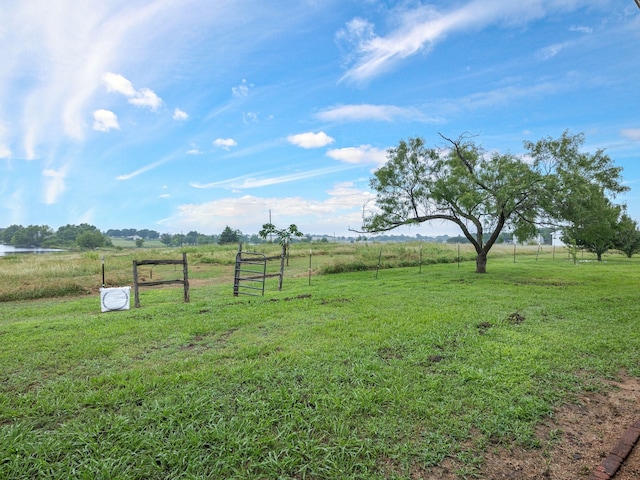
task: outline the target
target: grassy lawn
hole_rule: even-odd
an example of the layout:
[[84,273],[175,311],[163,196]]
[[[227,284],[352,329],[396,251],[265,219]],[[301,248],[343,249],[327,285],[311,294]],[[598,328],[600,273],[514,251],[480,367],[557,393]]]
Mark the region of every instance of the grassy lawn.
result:
[[[456,457],[461,478],[477,472],[488,447],[513,444],[542,449],[534,434],[535,426],[558,406],[587,390],[604,389],[604,381],[624,371],[640,377],[640,263],[617,256],[607,256],[605,262],[571,262],[547,252],[539,257],[535,251],[514,260],[509,249],[490,258],[487,275],[475,275],[473,262],[453,263],[427,262],[391,268],[308,276],[308,246],[293,252],[282,292],[270,284],[264,297],[233,297],[230,276],[233,251],[190,250],[191,303],[182,303],[181,288],[151,288],[141,291],[142,308],[101,314],[98,293],[57,299],[0,302],[0,478],[97,479],[237,478],[354,479],[410,478],[413,471],[437,465],[446,457]],[[313,273],[341,264],[378,264],[380,246],[371,245],[357,255],[342,255],[337,245],[313,252]],[[108,269],[114,280],[125,281],[131,257],[126,252],[109,254],[111,266],[123,255],[122,266]],[[419,248],[414,246],[400,256],[414,258]],[[0,272],[18,261],[0,262]],[[87,273],[95,282],[100,270]],[[158,250],[146,258],[165,254]]]

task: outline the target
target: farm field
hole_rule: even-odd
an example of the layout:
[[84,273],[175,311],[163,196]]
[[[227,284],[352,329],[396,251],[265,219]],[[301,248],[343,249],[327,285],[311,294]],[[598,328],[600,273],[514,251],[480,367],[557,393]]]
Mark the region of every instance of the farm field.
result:
[[[101,256],[105,256],[106,285],[131,285],[131,259],[179,257],[181,249],[125,250],[0,258],[0,478],[97,479],[237,478],[330,479],[499,478],[495,459],[538,458],[548,478],[584,478],[601,462],[597,445],[554,456],[576,433],[553,423],[565,409],[596,408],[595,399],[618,394],[613,382],[640,385],[640,262],[613,254],[598,263],[585,253],[575,265],[564,252],[529,247],[515,253],[512,246],[491,253],[486,276],[475,274],[472,252],[451,245],[293,245],[282,292],[270,281],[264,297],[232,297],[234,246],[187,249],[192,301],[183,304],[181,287],[141,289],[141,308],[100,314]],[[628,395],[620,397],[618,422],[640,413]],[[160,266],[139,273],[152,279],[173,278],[174,266]],[[260,246],[267,254],[277,246]]]

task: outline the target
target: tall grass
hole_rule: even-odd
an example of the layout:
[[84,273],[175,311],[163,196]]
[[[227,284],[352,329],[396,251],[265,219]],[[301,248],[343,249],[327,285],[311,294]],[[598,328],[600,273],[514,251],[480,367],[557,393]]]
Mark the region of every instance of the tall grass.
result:
[[[12,255],[0,257],[0,302],[28,299],[48,298],[95,292],[102,284],[102,258],[105,258],[105,286],[132,285],[132,261],[150,259],[180,259],[183,252],[187,253],[191,278],[216,283],[232,281],[233,275],[232,271],[237,251],[237,245],[205,245],[196,247],[124,249],[118,248],[97,251],[52,253],[43,255]],[[289,254],[287,274],[293,277],[308,274],[308,260],[311,255],[313,274],[329,274],[403,267],[417,267],[442,263],[470,262],[475,260],[475,253],[470,245],[453,245],[426,243],[359,243],[348,244],[338,243],[322,243],[304,244],[292,244]],[[537,247],[527,247],[517,246],[517,258],[568,259],[566,252],[553,250],[548,246],[541,250]],[[175,267],[155,267],[139,270],[145,280],[152,276],[158,279],[176,279]],[[250,250],[271,257],[281,254],[281,247],[276,244],[263,244],[254,246],[243,246],[245,251]],[[490,253],[488,268],[493,260],[514,257],[514,246],[497,245]],[[271,270],[278,271],[277,262],[270,262]],[[466,269],[475,268],[469,264]],[[586,259],[591,259],[591,255],[587,254]]]

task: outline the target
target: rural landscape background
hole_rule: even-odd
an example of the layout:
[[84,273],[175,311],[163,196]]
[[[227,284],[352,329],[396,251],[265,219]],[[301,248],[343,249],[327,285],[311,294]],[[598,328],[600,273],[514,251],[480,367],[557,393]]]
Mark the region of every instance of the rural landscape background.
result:
[[[626,432],[640,435],[640,202],[637,190],[640,180],[640,0],[208,0],[24,0],[6,1],[0,11],[0,480],[176,480],[180,479],[379,480],[598,480],[640,479],[640,451]],[[257,288],[239,290],[241,281]]]

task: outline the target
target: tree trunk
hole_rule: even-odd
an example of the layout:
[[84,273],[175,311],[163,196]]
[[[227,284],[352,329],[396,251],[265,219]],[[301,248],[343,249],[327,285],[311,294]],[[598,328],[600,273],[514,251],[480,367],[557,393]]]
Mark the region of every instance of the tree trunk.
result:
[[487,256],[487,252],[482,252],[477,254],[476,263],[476,273],[486,273]]

